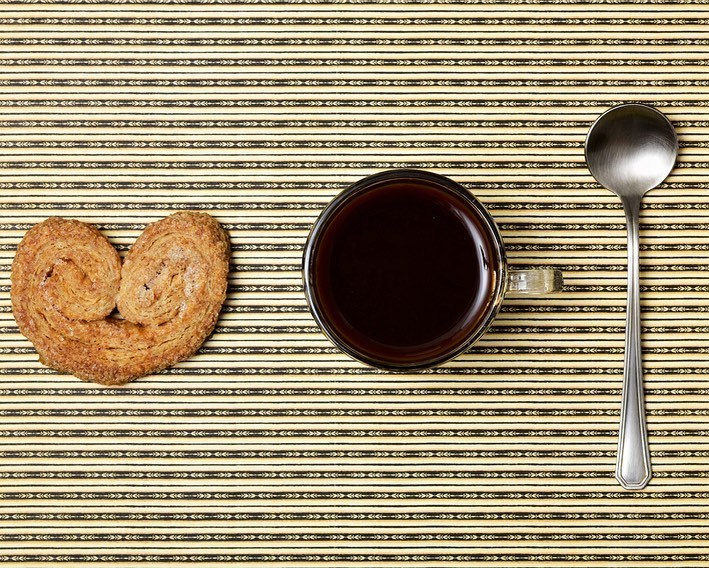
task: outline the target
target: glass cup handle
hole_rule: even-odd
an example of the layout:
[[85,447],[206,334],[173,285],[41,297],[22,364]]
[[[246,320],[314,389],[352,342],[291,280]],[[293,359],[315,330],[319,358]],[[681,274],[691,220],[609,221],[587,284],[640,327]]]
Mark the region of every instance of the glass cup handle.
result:
[[545,294],[558,292],[562,289],[563,283],[562,273],[558,270],[550,269],[532,269],[528,270],[508,270],[508,284],[507,289],[508,293],[517,295],[534,294]]

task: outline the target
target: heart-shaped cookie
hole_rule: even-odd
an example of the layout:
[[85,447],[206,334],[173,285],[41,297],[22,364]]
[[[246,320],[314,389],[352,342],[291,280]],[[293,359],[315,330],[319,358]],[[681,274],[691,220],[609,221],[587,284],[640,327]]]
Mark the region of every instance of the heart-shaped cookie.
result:
[[194,353],[213,330],[226,295],[230,248],[228,236],[216,220],[206,213],[180,212],[148,226],[136,241],[123,262],[109,241],[94,226],[75,220],[50,218],[30,229],[20,243],[12,266],[11,295],[14,315],[20,330],[36,347],[42,363],[80,378],[108,385],[117,385],[166,368]]

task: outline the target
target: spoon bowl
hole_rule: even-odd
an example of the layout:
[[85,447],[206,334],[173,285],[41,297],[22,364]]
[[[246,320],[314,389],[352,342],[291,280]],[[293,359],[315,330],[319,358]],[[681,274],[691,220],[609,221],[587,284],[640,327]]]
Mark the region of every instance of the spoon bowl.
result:
[[668,176],[674,165],[678,150],[678,141],[676,133],[672,125],[665,115],[651,107],[640,104],[625,104],[613,108],[601,115],[594,123],[588,133],[585,146],[586,161],[593,176],[602,185],[621,197],[640,196],[661,183]]
[[663,114],[649,106],[638,104],[626,104],[612,108],[597,119],[589,130],[585,146],[585,158],[590,171],[598,182],[621,198],[627,221],[628,249],[628,286],[623,389],[616,472],[616,479],[625,489],[643,489],[651,479],[651,467],[645,415],[642,374],[639,271],[639,217],[642,197],[646,192],[660,184],[669,174],[675,164],[678,148],[678,140],[672,124]]

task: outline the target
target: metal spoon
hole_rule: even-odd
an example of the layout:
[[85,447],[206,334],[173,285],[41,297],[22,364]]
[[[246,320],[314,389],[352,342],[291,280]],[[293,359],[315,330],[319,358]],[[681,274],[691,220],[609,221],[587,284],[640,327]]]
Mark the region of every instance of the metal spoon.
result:
[[624,104],[613,108],[601,115],[590,128],[585,145],[586,162],[593,176],[599,183],[619,196],[623,204],[628,228],[628,291],[623,390],[616,472],[616,479],[626,489],[643,489],[652,477],[644,407],[640,329],[639,282],[639,213],[643,195],[663,181],[673,168],[678,153],[678,140],[672,124],[662,113],[649,106],[638,104]]

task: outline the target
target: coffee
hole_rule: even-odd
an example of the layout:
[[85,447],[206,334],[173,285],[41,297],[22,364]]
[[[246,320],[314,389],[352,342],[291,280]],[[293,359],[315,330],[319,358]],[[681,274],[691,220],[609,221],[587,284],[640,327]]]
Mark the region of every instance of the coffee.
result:
[[465,344],[489,315],[497,292],[501,259],[488,219],[470,195],[444,178],[430,174],[408,175],[403,174],[353,188],[326,216],[315,232],[305,268],[311,304],[321,324],[336,342],[358,357],[376,365],[392,368],[424,366],[445,358]]

